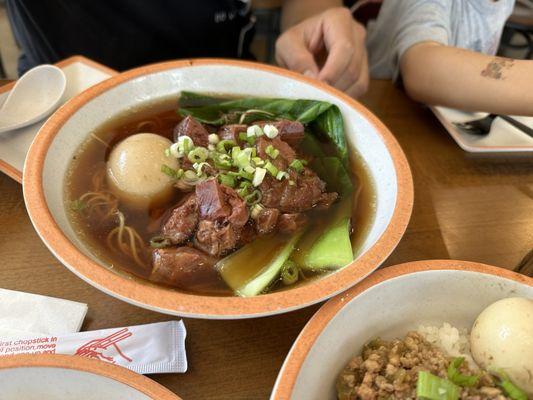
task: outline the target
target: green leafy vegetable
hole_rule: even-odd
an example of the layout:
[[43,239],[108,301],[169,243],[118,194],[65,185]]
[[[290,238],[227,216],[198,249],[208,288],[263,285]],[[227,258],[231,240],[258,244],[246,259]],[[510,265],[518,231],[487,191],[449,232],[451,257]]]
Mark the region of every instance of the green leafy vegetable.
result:
[[506,394],[508,396],[513,400],[527,400],[527,395],[517,386],[511,381],[509,377],[502,369],[499,370],[492,373],[500,380],[497,383],[502,389]]
[[297,266],[293,261],[289,260],[288,260],[283,264],[281,272],[281,277],[283,284],[287,285],[291,285],[297,282],[299,277],[299,270]]
[[457,357],[451,362],[448,368],[447,375],[448,373],[448,379],[457,385],[464,387],[470,387],[475,386],[478,382],[480,378],[478,375],[465,375],[459,372],[458,368],[461,366],[464,361],[464,357]]
[[[221,125],[231,123],[250,123],[256,120],[273,120],[281,118],[300,121],[304,124],[309,124],[314,134],[324,135],[335,145],[338,155],[346,168],[348,164],[348,151],[345,140],[343,119],[338,107],[328,102],[303,99],[249,98],[231,100],[209,96],[192,92],[182,92],[179,101],[179,114],[183,116],[191,115],[201,122],[213,125]],[[240,118],[246,114],[244,119]]]
[[280,277],[281,269],[293,250],[296,243],[300,237],[300,233],[296,233],[287,241],[279,235],[270,235],[261,237],[246,245],[218,262],[216,266],[221,276],[228,286],[234,290],[235,294],[244,297],[248,297],[258,295],[267,289],[276,279]]
[[456,400],[459,398],[460,388],[453,383],[445,379],[443,379],[428,372],[419,370],[417,384],[417,399],[432,400]]

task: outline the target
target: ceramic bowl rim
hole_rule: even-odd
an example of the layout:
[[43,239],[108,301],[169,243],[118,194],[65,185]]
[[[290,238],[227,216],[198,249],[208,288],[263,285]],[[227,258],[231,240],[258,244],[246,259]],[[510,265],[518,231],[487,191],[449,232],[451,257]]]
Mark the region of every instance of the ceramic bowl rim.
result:
[[280,370],[272,393],[271,400],[278,399],[290,399],[299,373],[306,358],[317,339],[332,319],[355,298],[377,285],[402,276],[432,271],[466,271],[495,276],[507,279],[533,287],[533,278],[502,268],[476,262],[453,260],[424,260],[404,263],[380,269],[342,294],[331,299],[320,308],[306,324],[293,344]]
[[[72,99],[59,109],[43,126],[30,147],[23,172],[23,186],[25,203],[33,225],[44,243],[63,264],[82,279],[106,293],[135,305],[167,314],[198,318],[229,319],[246,318],[271,315],[287,312],[308,306],[331,297],[349,288],[375,270],[394,249],[404,233],[410,218],[413,202],[413,184],[411,172],[406,158],[399,144],[382,122],[358,102],[345,94],[321,82],[281,68],[253,62],[221,59],[192,59],[167,62],[140,67],[114,76],[88,89]],[[259,70],[279,75],[305,83],[338,98],[365,118],[374,128],[390,154],[395,169],[397,186],[396,203],[392,217],[383,233],[369,249],[349,265],[329,276],[294,289],[249,298],[204,296],[178,292],[166,288],[145,285],[117,274],[87,257],[66,237],[55,221],[46,203],[43,185],[43,168],[48,150],[56,135],[69,118],[88,102],[114,87],[144,75],[180,68],[218,65]]]
[[59,368],[91,373],[97,375],[111,379],[131,387],[136,390],[153,399],[162,400],[180,400],[181,398],[173,393],[169,390],[158,383],[142,375],[129,370],[129,369],[102,361],[78,356],[55,354],[20,354],[0,357],[0,370],[22,368],[35,368],[39,367],[48,368]]

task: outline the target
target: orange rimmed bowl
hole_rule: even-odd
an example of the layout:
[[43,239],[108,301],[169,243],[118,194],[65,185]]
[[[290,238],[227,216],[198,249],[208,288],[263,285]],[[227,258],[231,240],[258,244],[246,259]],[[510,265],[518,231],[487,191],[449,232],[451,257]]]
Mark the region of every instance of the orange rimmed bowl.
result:
[[[50,118],[37,135],[27,155],[23,177],[24,198],[30,217],[40,237],[57,258],[69,269],[88,283],[113,296],[142,307],[168,314],[202,318],[244,318],[271,315],[290,311],[319,302],[349,288],[375,270],[392,251],[404,233],[411,213],[413,200],[413,185],[409,166],[400,147],[386,127],[364,107],[346,95],[324,84],[280,68],[248,62],[210,59],[177,61],[151,65],[132,70],[113,77],[91,88],[69,101]],[[270,97],[305,98],[329,101],[338,105],[344,116],[349,147],[356,149],[366,164],[375,184],[376,200],[376,215],[357,258],[349,265],[337,272],[297,288],[250,298],[228,297],[213,297],[184,293],[138,280],[133,280],[115,272],[97,258],[77,236],[69,223],[64,204],[64,177],[72,157],[91,131],[110,118],[143,103],[178,94],[181,90]]]
[[390,339],[404,336],[410,330],[416,330],[420,324],[439,326],[446,322],[456,327],[470,329],[478,314],[491,303],[506,297],[524,297],[533,299],[533,278],[496,267],[472,262],[449,260],[434,260],[406,263],[379,270],[346,292],[328,301],[311,319],[304,328],[293,345],[278,376],[271,399],[296,399],[317,400],[336,399],[335,385],[337,377],[349,361],[360,352],[364,344],[375,337]]
[[135,400],[180,400],[180,398],[162,386],[148,378],[124,368],[102,361],[76,356],[49,354],[24,354],[26,355],[4,356],[0,357],[0,385],[2,392],[1,396],[2,400],[42,400],[46,399],[63,400],[79,399],[90,400],[120,400],[124,399]]

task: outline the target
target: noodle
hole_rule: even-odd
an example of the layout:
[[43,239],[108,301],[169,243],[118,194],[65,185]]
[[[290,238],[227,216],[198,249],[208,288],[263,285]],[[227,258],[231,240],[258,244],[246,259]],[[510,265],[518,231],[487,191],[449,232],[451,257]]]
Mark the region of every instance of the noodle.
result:
[[116,215],[118,215],[119,225],[109,232],[106,239],[107,244],[110,249],[119,250],[133,259],[139,266],[144,268],[145,264],[141,259],[139,253],[139,249],[145,248],[143,240],[137,232],[136,230],[129,226],[125,225],[125,218],[123,212],[117,211]]

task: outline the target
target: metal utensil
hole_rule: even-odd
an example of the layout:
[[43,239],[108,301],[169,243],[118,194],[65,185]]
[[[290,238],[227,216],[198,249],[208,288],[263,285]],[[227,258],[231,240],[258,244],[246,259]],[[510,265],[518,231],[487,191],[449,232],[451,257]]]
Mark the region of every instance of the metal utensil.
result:
[[460,123],[455,121],[453,124],[460,129],[471,134],[480,135],[480,136],[489,134],[493,123],[496,118],[500,118],[504,120],[518,129],[525,133],[531,137],[533,137],[533,129],[529,127],[515,119],[505,115],[490,114],[483,118],[471,121]]

